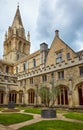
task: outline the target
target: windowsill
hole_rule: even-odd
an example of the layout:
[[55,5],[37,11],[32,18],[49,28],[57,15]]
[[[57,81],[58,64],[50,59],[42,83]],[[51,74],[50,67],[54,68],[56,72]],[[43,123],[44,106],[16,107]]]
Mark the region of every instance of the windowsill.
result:
[[67,60],[71,60],[71,58],[67,58]]
[[56,64],[59,64],[65,62],[65,60],[63,60],[59,62],[56,62]]
[[46,81],[42,81],[42,83],[48,82]]
[[62,79],[58,79],[58,81],[61,80],[66,80],[64,78]]

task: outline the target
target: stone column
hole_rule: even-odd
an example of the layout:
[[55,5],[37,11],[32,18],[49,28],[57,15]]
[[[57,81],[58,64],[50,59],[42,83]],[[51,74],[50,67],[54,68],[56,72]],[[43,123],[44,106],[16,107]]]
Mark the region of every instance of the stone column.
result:
[[77,85],[74,91],[74,92],[73,96],[74,94],[73,101],[74,99],[74,104],[75,106],[79,106],[79,97],[78,88]]
[[73,89],[72,83],[72,79],[69,79],[69,107],[72,107],[73,105],[72,92],[72,87]]
[[38,105],[39,103],[38,99],[39,101],[38,96],[38,84],[34,85],[36,86],[35,93],[35,105]]
[[19,93],[17,93],[17,99],[16,103],[19,104]]
[[3,100],[4,98],[3,104],[6,104],[4,105],[8,104],[8,96],[7,92],[4,93],[4,97]]
[[65,89],[63,87],[63,99],[64,105],[66,105],[65,102]]
[[9,98],[9,86],[6,86],[4,97],[4,104],[7,104],[8,106]]
[[41,105],[41,98],[38,94],[38,105]]
[[25,101],[26,106],[28,103],[28,99],[27,101],[28,97],[26,90],[24,94],[25,96],[24,95]]
[[34,101],[34,105],[37,105],[37,98],[35,93]]
[[62,105],[61,102],[61,89],[60,92],[60,105]]
[[26,94],[25,85],[23,88],[23,105],[25,105],[25,92]]

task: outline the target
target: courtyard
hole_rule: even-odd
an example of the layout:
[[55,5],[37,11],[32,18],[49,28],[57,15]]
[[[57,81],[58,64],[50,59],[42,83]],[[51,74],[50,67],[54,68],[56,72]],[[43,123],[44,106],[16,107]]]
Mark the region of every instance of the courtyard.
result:
[[22,130],[28,130],[26,129],[31,130],[79,130],[77,129],[82,130],[83,128],[83,113],[79,112],[73,112],[60,109],[60,110],[58,109],[56,110],[57,116],[56,118],[41,118],[41,108],[27,107],[17,107],[16,110],[18,109],[20,111],[16,112],[12,112],[14,111],[7,112],[7,108],[0,108],[0,130],[17,130],[15,129]]

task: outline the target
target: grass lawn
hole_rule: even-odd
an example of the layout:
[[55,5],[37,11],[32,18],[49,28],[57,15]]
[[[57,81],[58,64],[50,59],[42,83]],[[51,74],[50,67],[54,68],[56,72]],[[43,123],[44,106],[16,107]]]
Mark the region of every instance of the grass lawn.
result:
[[55,120],[51,120],[49,121],[42,121],[31,125],[25,126],[19,129],[20,130],[83,130],[83,124],[69,122],[65,121]]
[[75,119],[80,120],[82,120],[83,122],[83,113],[73,112],[69,112],[63,115],[67,118]]
[[0,111],[4,109],[5,108],[0,107]]
[[34,118],[33,117],[32,115],[28,115],[17,113],[9,113],[7,114],[0,114],[0,124],[7,125],[17,123],[23,122]]
[[36,114],[40,114],[41,112],[41,108],[29,107],[17,107],[18,109],[23,110],[24,110],[24,112]]
[[[30,107],[17,107],[18,109],[23,110],[28,113],[39,114],[41,113],[42,108],[38,108]],[[60,109],[56,109],[56,112],[59,113],[64,113],[68,111],[66,111],[61,109],[60,111]]]
[[26,111],[24,112],[36,114],[40,114],[41,113],[41,109],[39,108],[28,108],[24,110]]
[[26,110],[27,108],[28,107],[19,106],[15,108],[22,110]]
[[56,112],[59,113],[66,113],[68,111],[65,110],[60,109],[62,110],[59,109],[56,109]]

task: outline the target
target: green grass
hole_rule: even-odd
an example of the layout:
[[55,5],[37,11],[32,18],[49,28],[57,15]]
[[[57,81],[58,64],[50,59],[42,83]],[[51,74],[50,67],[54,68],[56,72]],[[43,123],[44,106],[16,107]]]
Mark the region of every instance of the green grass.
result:
[[0,111],[4,109],[5,108],[0,107]]
[[75,119],[80,120],[82,120],[83,122],[83,113],[73,112],[69,112],[63,115],[67,118]]
[[22,110],[26,110],[27,108],[28,107],[19,106],[15,108]]
[[24,110],[24,112],[36,114],[40,114],[41,112],[41,108],[29,107],[17,107],[18,109],[23,110]]
[[69,122],[65,121],[55,120],[52,120],[48,121],[43,121],[33,124],[26,126],[23,127],[18,130],[83,130],[83,124]]
[[[38,108],[30,107],[17,107],[18,109],[23,110],[28,113],[39,114],[41,113],[42,108]],[[68,111],[65,110],[60,109],[62,110],[59,109],[56,109],[56,112],[59,113],[64,113]]]
[[24,112],[36,114],[40,114],[41,113],[41,109],[39,108],[28,108],[24,110],[26,111]]
[[66,113],[68,111],[64,110],[56,109],[56,112],[59,113]]
[[10,113],[8,114],[0,114],[0,124],[7,125],[17,123],[23,122],[34,118],[33,117],[32,115],[28,115],[17,113]]

